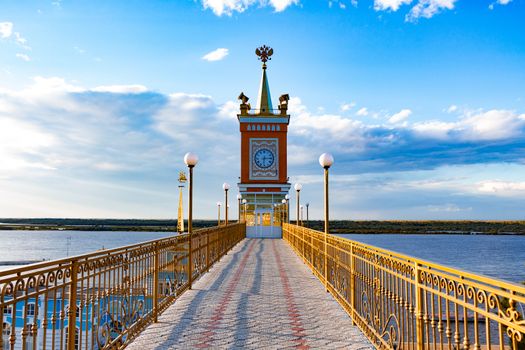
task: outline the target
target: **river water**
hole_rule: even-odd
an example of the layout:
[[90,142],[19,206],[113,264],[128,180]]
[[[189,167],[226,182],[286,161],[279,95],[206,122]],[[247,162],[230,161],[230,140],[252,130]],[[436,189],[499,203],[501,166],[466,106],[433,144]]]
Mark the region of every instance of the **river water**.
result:
[[344,234],[339,236],[379,247],[462,270],[519,283],[525,280],[525,236],[511,235],[482,235],[426,234]]
[[2,265],[2,262],[10,261],[21,261],[52,260],[81,254],[103,249],[113,248],[165,237],[173,235],[173,232],[143,232],[91,231],[32,231],[15,230],[11,231],[0,231],[0,270],[15,267]]
[[[345,234],[340,236],[365,243],[463,270],[520,283],[525,280],[525,236],[460,235],[372,234]],[[55,231],[0,231],[0,269],[12,268],[14,266],[2,266],[2,261],[50,260],[92,252],[103,248],[107,249],[160,238],[169,236],[174,234],[169,232],[117,232]]]

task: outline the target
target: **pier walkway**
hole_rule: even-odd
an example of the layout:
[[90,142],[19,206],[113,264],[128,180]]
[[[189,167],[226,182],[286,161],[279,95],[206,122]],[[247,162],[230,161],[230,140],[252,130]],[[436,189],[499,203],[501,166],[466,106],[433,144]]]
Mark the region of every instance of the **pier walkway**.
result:
[[188,290],[158,318],[158,322],[147,327],[127,348],[131,350],[158,349],[219,348],[246,348],[269,349],[295,348],[306,349],[373,349],[372,345],[356,326],[352,326],[351,319],[306,266],[283,239],[245,239],[226,255],[195,283],[192,290]]

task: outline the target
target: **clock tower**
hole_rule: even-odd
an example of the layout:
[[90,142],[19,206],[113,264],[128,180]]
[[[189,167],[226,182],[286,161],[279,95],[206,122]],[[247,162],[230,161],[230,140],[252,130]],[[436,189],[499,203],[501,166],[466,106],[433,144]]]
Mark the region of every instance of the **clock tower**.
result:
[[242,93],[239,97],[240,103],[240,113],[238,117],[241,136],[241,172],[238,187],[243,200],[241,210],[243,217],[247,223],[247,237],[270,238],[282,237],[281,222],[287,219],[287,205],[282,203],[290,188],[287,172],[287,131],[290,117],[287,113],[289,96],[286,94],[280,95],[278,109],[273,108],[268,81],[266,62],[270,60],[274,50],[265,46],[256,49],[256,54],[262,62],[262,74],[257,104],[253,110],[248,102],[249,98]]

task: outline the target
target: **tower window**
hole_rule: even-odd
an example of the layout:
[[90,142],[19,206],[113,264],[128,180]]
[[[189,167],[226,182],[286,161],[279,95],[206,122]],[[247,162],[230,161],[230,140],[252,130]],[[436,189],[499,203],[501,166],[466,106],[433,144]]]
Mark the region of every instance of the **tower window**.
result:
[[251,131],[251,125],[248,125],[247,130],[247,131]]
[[260,131],[261,130],[260,125],[257,125],[257,131]]
[[35,304],[33,303],[28,303],[27,306],[27,311],[26,309],[27,316],[35,316]]
[[12,306],[4,306],[3,310],[3,314],[6,315],[11,315],[12,313]]
[[266,130],[266,126],[264,124],[262,127],[263,132],[264,131]]
[[278,124],[276,128],[278,132],[279,130],[280,132],[280,127]]

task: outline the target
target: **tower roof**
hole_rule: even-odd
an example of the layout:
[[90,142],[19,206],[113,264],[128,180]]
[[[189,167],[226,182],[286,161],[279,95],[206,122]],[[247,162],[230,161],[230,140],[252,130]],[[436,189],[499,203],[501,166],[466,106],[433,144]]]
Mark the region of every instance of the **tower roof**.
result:
[[266,65],[267,64],[263,63],[261,81],[258,95],[257,108],[256,114],[265,114],[273,112],[271,97],[268,80],[266,72]]

